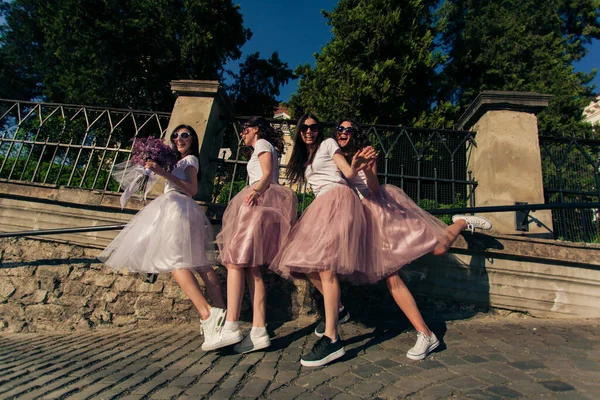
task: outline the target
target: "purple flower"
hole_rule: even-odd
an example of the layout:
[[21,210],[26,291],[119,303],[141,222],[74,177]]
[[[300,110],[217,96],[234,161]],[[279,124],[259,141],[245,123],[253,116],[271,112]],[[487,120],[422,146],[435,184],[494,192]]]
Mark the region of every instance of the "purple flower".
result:
[[137,138],[134,143],[131,151],[132,155],[131,161],[136,164],[144,166],[146,161],[150,159],[154,161],[167,171],[171,171],[178,161],[177,156],[174,150],[163,142],[161,139],[149,136],[145,138]]

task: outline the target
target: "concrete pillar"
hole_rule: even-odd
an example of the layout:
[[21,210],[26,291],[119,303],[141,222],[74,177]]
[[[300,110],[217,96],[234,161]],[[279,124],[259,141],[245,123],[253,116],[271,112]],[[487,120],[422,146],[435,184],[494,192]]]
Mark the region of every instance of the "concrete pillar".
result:
[[198,192],[195,198],[202,201],[210,202],[213,186],[213,179],[216,172],[216,163],[210,164],[210,157],[218,157],[218,151],[222,143],[223,131],[229,117],[234,116],[234,109],[230,100],[218,81],[198,80],[179,80],[171,82],[171,88],[177,96],[167,130],[167,137],[177,125],[184,124],[192,126],[196,131],[199,137],[199,155],[201,173]]
[[[473,130],[477,132],[475,139],[477,145],[473,148],[468,167],[478,184],[475,192],[476,206],[488,206],[513,205],[517,202],[526,202],[530,204],[545,204],[544,196],[541,159],[536,115],[546,107],[551,96],[534,93],[518,92],[485,91],[480,93],[459,120],[457,128],[463,130]],[[494,231],[503,234],[513,234],[551,238],[553,229],[551,210],[530,212],[529,216],[528,231],[520,231],[516,229],[516,212],[506,212],[481,214],[492,221]]]

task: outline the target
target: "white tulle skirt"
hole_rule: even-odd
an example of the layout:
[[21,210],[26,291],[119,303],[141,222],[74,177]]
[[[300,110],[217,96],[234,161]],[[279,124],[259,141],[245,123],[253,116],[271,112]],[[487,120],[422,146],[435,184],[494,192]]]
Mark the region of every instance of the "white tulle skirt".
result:
[[188,196],[176,191],[169,191],[154,200],[131,219],[129,223],[98,257],[105,264],[115,269],[120,269],[124,267],[133,272],[161,273],[179,269],[211,268],[215,261],[212,227],[203,210],[195,201]]

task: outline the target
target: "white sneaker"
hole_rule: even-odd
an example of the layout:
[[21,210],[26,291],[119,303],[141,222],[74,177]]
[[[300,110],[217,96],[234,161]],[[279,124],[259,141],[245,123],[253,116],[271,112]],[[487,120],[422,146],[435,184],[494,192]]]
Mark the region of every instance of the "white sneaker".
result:
[[219,308],[215,307],[211,307],[211,313],[208,319],[201,321],[201,331],[205,337],[205,341],[209,338],[213,337],[217,335],[222,326],[225,322],[226,314],[226,310]]
[[469,230],[473,233],[474,229],[476,228],[484,230],[489,230],[492,226],[491,222],[487,219],[483,217],[477,216],[455,215],[452,217],[452,221],[455,222],[458,220],[464,220],[467,224],[467,230]]
[[271,345],[270,339],[268,333],[264,333],[266,334],[258,336],[253,336],[249,334],[245,337],[243,341],[234,346],[233,350],[235,353],[242,354],[266,348]]
[[409,359],[416,360],[421,360],[425,358],[429,353],[439,346],[439,341],[434,333],[432,332],[431,336],[427,336],[424,332],[418,332],[416,344],[410,349],[408,351],[406,355]]
[[217,349],[235,344],[242,341],[243,337],[240,329],[234,331],[221,328],[217,334],[212,337],[205,337],[205,340],[201,347],[203,351],[208,351]]

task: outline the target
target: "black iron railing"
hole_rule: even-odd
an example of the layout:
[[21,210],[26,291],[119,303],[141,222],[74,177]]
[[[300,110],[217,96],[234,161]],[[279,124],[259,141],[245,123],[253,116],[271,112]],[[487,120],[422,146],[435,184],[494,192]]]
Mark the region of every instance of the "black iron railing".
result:
[[[475,190],[477,183],[471,173],[467,169],[468,159],[474,144],[475,132],[373,125],[363,125],[362,127],[379,153],[377,169],[381,183],[390,183],[402,188],[413,200],[426,209],[475,206]],[[211,158],[212,162],[217,164],[212,201],[216,203],[225,203],[246,184],[247,178],[245,166],[249,156],[249,150],[243,148],[239,135],[242,125],[246,118],[240,117],[232,120],[226,130],[222,147],[219,150],[219,157]],[[274,126],[282,129],[286,143],[286,148],[281,158],[280,171],[281,183],[288,186],[284,172],[286,162],[290,154],[295,128],[293,120],[269,120]],[[304,187],[293,187],[298,194],[302,210],[314,197],[311,192]],[[332,137],[333,123],[323,122],[326,137]]]
[[0,180],[15,181],[67,186],[108,191],[119,191],[119,183],[110,177],[114,165],[129,159],[131,146],[137,137],[148,136],[164,137],[171,113],[165,113],[61,104],[33,102],[0,99]]
[[[544,185],[545,202],[549,204],[582,203],[598,203],[600,199],[600,140],[569,137],[556,137],[540,136],[540,144]],[[552,213],[555,238],[569,241],[600,242],[600,220],[597,206],[596,208],[586,208],[554,209]]]

